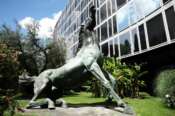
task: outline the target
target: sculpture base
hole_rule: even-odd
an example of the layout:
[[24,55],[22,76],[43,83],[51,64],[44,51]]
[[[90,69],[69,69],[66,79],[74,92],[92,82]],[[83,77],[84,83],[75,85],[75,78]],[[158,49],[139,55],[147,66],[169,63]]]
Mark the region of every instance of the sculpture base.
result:
[[37,116],[58,116],[56,115],[63,116],[135,116],[135,115],[134,111],[133,114],[129,114],[123,113],[114,109],[110,109],[103,107],[97,106],[99,107],[84,107],[74,108],[68,107],[70,108],[64,108],[56,107],[56,109],[55,110],[43,109],[26,109],[26,112],[23,114],[33,114]]

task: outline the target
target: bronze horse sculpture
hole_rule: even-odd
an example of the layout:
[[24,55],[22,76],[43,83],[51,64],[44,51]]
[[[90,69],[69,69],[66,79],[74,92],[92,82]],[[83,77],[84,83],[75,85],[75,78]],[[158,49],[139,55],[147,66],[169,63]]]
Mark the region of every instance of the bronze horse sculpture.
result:
[[34,102],[43,90],[47,88],[49,92],[48,99],[48,108],[53,109],[51,108],[55,108],[55,103],[56,99],[53,94],[55,89],[60,90],[60,91],[64,89],[71,89],[76,86],[87,80],[87,78],[91,76],[92,75],[99,80],[104,87],[109,91],[111,97],[117,102],[118,106],[119,107],[123,107],[121,108],[126,109],[127,106],[122,100],[116,93],[113,88],[114,83],[115,85],[115,80],[112,76],[112,75],[100,68],[101,53],[98,42],[97,38],[95,35],[94,31],[93,31],[96,24],[95,21],[95,11],[96,11],[94,7],[93,6],[90,10],[91,15],[89,23],[86,24],[88,25],[81,26],[80,32],[79,34],[79,38],[81,41],[81,45],[79,50],[76,56],[68,61],[67,63],[59,68],[55,69],[50,69],[46,70],[39,74],[39,76],[35,79],[34,84],[34,95],[31,101],[30,100],[29,106],[31,106],[36,102]]

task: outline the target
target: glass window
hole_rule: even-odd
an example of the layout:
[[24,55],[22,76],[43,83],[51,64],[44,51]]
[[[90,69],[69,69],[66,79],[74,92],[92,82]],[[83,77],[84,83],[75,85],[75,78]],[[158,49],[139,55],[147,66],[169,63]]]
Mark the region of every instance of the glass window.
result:
[[115,53],[115,57],[118,57],[119,56],[118,43],[118,38],[115,38],[114,41],[114,47]]
[[128,4],[126,5],[120,9],[119,10],[117,16],[118,30],[121,31],[128,27],[129,26],[129,22],[128,9]]
[[110,57],[114,56],[113,47],[113,40],[110,40],[108,44],[109,44]]
[[120,36],[119,37],[120,48],[121,56],[124,55],[130,54],[131,52],[131,47],[130,36],[129,32],[126,33]]
[[139,26],[139,33],[140,37],[141,47],[142,50],[146,49],[146,41],[145,32],[143,24]]
[[101,46],[102,52],[104,56],[108,56],[108,42],[106,43]]
[[84,9],[85,5],[85,0],[82,0],[81,3],[81,11]]
[[113,18],[113,33],[116,34],[117,32],[117,22],[116,15],[114,15]]
[[132,1],[128,3],[129,5],[129,13],[130,23],[132,24],[137,22],[138,18],[136,10],[135,5],[133,1]]
[[139,43],[138,38],[137,29],[133,29],[135,30],[132,30],[132,36],[133,50],[134,52],[138,52],[139,50]]
[[99,0],[96,0],[97,9],[99,6]]
[[171,39],[175,39],[175,12],[173,6],[171,7],[164,12],[166,12],[166,16],[168,24],[168,25],[170,36]]
[[97,36],[99,42],[100,39],[100,28],[97,28]]
[[108,23],[109,29],[108,27],[109,31],[109,37],[113,36],[112,35],[112,22],[110,18],[108,21]]
[[100,18],[98,17],[100,17],[100,13],[98,9],[97,12],[97,24],[101,23],[100,22]]
[[115,13],[117,8],[116,7],[116,0],[111,0],[112,6],[112,13]]
[[99,0],[99,3],[101,4],[106,0]]
[[165,30],[162,17],[162,14],[160,14],[156,16],[150,20],[145,24],[147,24],[147,28],[149,41],[149,45],[152,46],[157,45],[166,41],[166,37]]
[[111,1],[109,0],[107,1],[107,5],[108,9],[107,7],[108,11],[108,17],[111,16],[112,12],[111,14]]
[[100,12],[101,22],[106,19],[107,16],[106,11],[106,4],[105,4],[101,7]]
[[134,1],[136,5],[136,11],[139,13],[137,15],[142,17],[147,15],[154,11],[155,10],[160,7],[160,0],[134,0]]
[[116,0],[117,2],[117,7],[119,8],[125,4],[127,0]]
[[105,41],[103,40],[107,39],[107,34],[108,36],[107,31],[107,23],[105,22],[101,27],[101,41]]

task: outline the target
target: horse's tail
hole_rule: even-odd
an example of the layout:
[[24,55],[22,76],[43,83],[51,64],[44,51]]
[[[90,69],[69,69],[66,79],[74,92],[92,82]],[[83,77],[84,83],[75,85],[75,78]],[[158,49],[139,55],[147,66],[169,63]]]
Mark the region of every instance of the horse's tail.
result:
[[19,76],[19,80],[18,81],[20,85],[24,85],[25,84],[26,85],[31,83],[35,83],[34,82],[37,77],[38,76],[29,76],[25,78],[23,76]]

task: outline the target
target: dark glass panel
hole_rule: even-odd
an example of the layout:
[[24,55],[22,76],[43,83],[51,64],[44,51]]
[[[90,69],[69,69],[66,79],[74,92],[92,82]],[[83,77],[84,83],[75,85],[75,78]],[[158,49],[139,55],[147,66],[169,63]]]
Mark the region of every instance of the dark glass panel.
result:
[[147,25],[148,37],[149,41],[149,45],[152,46],[157,45],[166,41],[167,40],[166,37],[165,30],[162,17],[162,14],[160,14],[156,16],[150,20],[146,23]]
[[100,22],[100,13],[98,9],[97,11],[97,24],[101,23]]
[[97,5],[97,9],[99,6],[99,0],[96,0],[97,4],[96,2]]
[[100,5],[106,0],[99,0]]
[[133,29],[135,30],[132,30],[132,36],[133,50],[134,52],[138,52],[139,50],[139,43],[138,38],[137,29]]
[[101,46],[102,52],[104,56],[108,56],[108,42],[106,43]]
[[109,43],[109,45],[110,57],[114,56],[113,47],[113,40],[110,40]]
[[107,23],[104,23],[101,27],[101,41],[105,41],[103,40],[107,39]]
[[118,38],[115,38],[114,40],[114,44],[115,56],[118,57],[119,56],[118,43]]
[[106,4],[105,4],[100,8],[100,12],[101,22],[107,18],[106,8]]
[[111,0],[112,6],[112,13],[115,13],[117,8],[116,7],[116,1],[115,0]]
[[108,27],[109,31],[109,37],[113,36],[112,35],[112,23],[111,19],[109,19],[108,23],[109,29]]
[[125,4],[127,0],[116,0],[117,2],[117,7],[119,8]]
[[117,32],[117,22],[116,15],[114,15],[113,18],[113,33],[116,34]]
[[98,27],[97,32],[98,41],[100,41],[100,27],[99,29]]
[[124,55],[130,54],[131,52],[131,47],[130,36],[129,32],[126,33],[120,36],[119,37],[120,48],[121,56]]
[[111,1],[109,0],[107,2],[108,15],[108,17],[111,16],[112,12],[111,14],[111,7],[112,9],[111,5]]
[[171,39],[175,39],[175,12],[173,6],[171,7],[170,8],[166,10],[166,16],[168,24],[168,25],[170,36]]
[[142,50],[146,49],[146,41],[145,32],[143,24],[139,26],[139,33],[140,37],[141,47]]
[[163,3],[166,3],[171,0],[163,0]]

